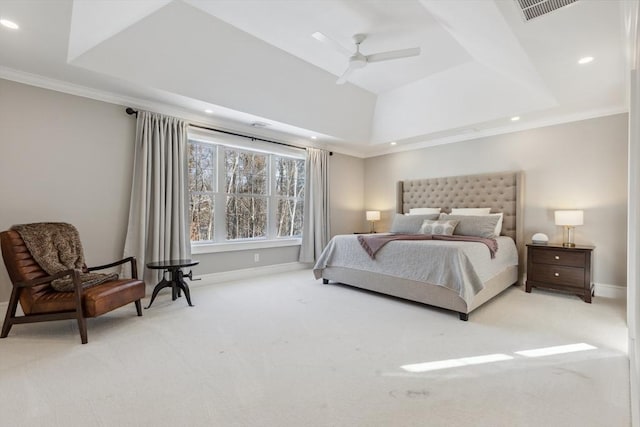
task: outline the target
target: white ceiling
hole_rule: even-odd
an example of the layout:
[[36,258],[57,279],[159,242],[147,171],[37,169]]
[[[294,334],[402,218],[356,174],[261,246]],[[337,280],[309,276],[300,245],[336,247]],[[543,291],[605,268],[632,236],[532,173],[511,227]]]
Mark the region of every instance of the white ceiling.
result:
[[[257,121],[270,124],[260,134],[307,145],[319,144],[348,153],[365,156],[470,138],[476,136],[626,111],[627,66],[625,52],[624,0],[584,0],[525,23],[516,0],[241,0],[29,0],[0,0],[0,16],[19,23],[19,31],[0,27],[0,76],[145,108],[153,108],[240,131]],[[351,37],[358,32],[368,35],[360,47],[363,54],[420,46],[421,56],[371,64],[353,73],[345,86],[334,83],[347,67],[348,56],[311,37],[317,30],[351,50],[356,50]],[[589,65],[577,65],[578,58],[589,55],[596,59]],[[518,123],[509,121],[515,115],[522,117]],[[205,116],[205,108],[215,112]]]

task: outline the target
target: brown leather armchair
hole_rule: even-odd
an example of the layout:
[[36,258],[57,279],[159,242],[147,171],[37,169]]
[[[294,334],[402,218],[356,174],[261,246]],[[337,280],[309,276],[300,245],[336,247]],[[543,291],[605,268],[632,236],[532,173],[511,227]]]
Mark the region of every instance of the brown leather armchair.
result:
[[[135,303],[138,316],[142,316],[141,299],[145,297],[145,283],[137,278],[136,258],[131,257],[109,264],[84,269],[88,271],[105,269],[130,262],[133,278],[113,280],[84,289],[82,288],[77,270],[67,270],[54,275],[48,275],[34,259],[18,232],[11,230],[0,232],[0,241],[3,259],[13,286],[0,338],[6,338],[13,324],[33,323],[54,320],[77,319],[82,343],[87,343],[87,335],[86,318],[96,317],[132,302]],[[73,277],[74,288],[73,292],[58,292],[51,287],[51,280],[68,275]],[[19,300],[24,316],[16,316],[16,311]]]

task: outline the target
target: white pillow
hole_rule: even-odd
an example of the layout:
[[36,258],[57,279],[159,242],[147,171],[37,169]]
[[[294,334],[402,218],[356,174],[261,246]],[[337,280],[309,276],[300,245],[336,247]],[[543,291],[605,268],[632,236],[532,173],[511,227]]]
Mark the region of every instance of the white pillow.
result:
[[438,214],[441,212],[441,208],[411,208],[408,215],[425,214]]
[[503,220],[503,213],[495,213],[493,214],[488,214],[491,216],[499,216],[499,219],[496,225],[495,230],[495,234],[496,236],[500,236],[502,228]]
[[490,212],[491,208],[452,208],[451,210],[451,214],[454,215],[488,215]]

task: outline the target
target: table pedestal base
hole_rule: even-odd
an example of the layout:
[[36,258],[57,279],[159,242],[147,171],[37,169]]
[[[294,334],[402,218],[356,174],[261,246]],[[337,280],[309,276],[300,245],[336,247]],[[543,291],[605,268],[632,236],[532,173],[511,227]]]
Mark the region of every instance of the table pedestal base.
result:
[[184,276],[181,267],[170,267],[166,269],[170,274],[170,279],[168,282],[164,277],[164,273],[162,279],[154,288],[150,302],[146,309],[150,308],[160,290],[168,287],[172,287],[172,300],[174,301],[179,297],[181,297],[181,291],[184,291],[185,296],[189,306],[193,306],[191,302],[189,288],[184,280]]

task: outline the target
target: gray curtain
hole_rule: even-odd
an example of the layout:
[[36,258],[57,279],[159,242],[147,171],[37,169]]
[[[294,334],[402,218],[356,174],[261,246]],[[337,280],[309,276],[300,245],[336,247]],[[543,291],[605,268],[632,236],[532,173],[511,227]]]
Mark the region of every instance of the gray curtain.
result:
[[302,242],[299,258],[300,262],[314,263],[330,239],[329,215],[329,153],[323,150],[307,148],[305,184],[304,215]]
[[187,159],[187,124],[179,119],[145,111],[139,111],[137,121],[134,166],[129,218],[124,250],[124,256],[136,256],[138,264],[138,277],[144,277],[147,286],[155,286],[162,272],[145,268],[146,263],[165,260],[190,258],[190,240],[188,232],[187,213],[186,163]]

